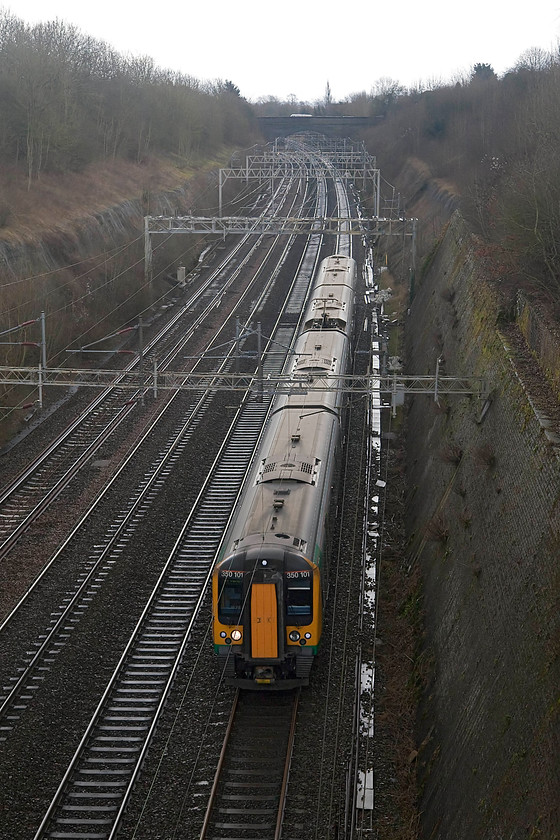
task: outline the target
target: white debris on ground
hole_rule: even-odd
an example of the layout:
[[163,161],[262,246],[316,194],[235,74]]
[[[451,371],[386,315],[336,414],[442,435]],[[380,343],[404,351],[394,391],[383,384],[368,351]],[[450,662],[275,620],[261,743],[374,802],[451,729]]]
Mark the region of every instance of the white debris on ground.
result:
[[[362,645],[359,718],[361,743],[356,792],[356,807],[362,811],[374,811],[374,769],[372,765],[373,750],[368,743],[374,738],[374,698],[375,664],[374,658],[375,644],[376,580],[381,517],[380,502],[380,493],[387,483],[379,477],[381,449],[381,396],[379,382],[375,388],[375,381],[370,393],[369,418],[370,435],[369,442],[368,461],[370,497],[366,524],[367,540],[364,544],[364,567],[362,604],[363,624],[367,629],[368,639],[371,630],[371,644]],[[365,266],[366,292],[366,302],[371,308],[372,329],[371,358],[372,375],[380,374],[380,361],[382,346],[380,330],[384,301],[391,296],[380,292],[374,281],[373,261],[371,254]]]

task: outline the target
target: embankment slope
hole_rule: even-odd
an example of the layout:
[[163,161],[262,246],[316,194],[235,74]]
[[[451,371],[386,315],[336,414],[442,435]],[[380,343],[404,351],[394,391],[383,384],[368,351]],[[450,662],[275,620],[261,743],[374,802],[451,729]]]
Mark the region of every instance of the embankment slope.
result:
[[407,488],[406,511],[411,563],[421,564],[425,633],[420,657],[427,677],[418,717],[418,774],[421,787],[422,837],[461,840],[480,838],[554,838],[559,836],[559,638],[558,602],[560,559],[560,420],[558,400],[521,337],[523,311],[506,310],[477,253],[477,247],[459,213],[455,213],[416,291],[407,322],[407,373],[432,374],[439,356],[445,375],[483,377],[492,396],[489,404],[474,397],[450,397],[437,403],[418,395],[409,404],[407,416]]

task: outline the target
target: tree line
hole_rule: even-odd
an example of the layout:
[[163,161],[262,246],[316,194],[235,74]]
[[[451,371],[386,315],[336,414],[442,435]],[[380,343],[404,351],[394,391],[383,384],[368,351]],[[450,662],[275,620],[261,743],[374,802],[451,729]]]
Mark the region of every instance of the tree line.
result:
[[129,58],[118,54],[107,44],[82,33],[75,27],[57,20],[30,26],[7,11],[0,11],[0,164],[25,166],[29,187],[43,170],[56,171],[79,170],[93,161],[120,157],[140,162],[151,153],[175,154],[183,158],[192,158],[204,152],[205,156],[224,145],[247,145],[252,137],[253,117],[251,108],[230,81],[204,83],[194,78],[158,68],[150,57]]
[[560,299],[560,54],[530,49],[499,79],[489,64],[475,64],[470,73],[449,83],[435,82],[409,89],[386,77],[341,102],[334,102],[328,81],[324,100],[313,104],[265,98],[251,106],[231,81],[207,82],[156,67],[150,57],[124,57],[107,45],[58,20],[29,26],[5,10],[0,15],[0,165],[24,169],[29,189],[42,171],[80,170],[93,161],[122,158],[139,162],[152,154],[166,154],[193,161],[202,156],[207,158],[224,145],[245,147],[255,142],[255,116],[298,111],[374,117],[376,122],[365,138],[371,153],[377,156],[385,176],[395,183],[405,159],[415,156],[428,165],[433,178],[447,180],[456,187],[464,211],[487,241],[499,246],[509,273],[522,272],[529,283],[555,300]]
[[499,78],[489,64],[476,64],[465,78],[421,90],[406,90],[387,79],[369,95],[360,94],[345,103],[347,113],[367,110],[379,118],[367,136],[368,146],[380,162],[385,176],[395,183],[406,159],[416,158],[426,164],[432,178],[448,183],[457,194],[461,209],[483,241],[492,246],[494,275],[504,284],[523,288],[538,295],[560,316],[560,54],[533,48],[522,54],[514,67]]
[[385,178],[397,185],[407,160],[419,159],[431,178],[448,184],[464,214],[489,247],[484,254],[493,254],[491,269],[503,284],[537,293],[560,315],[560,51],[532,48],[524,52],[511,69],[499,78],[490,64],[475,63],[470,71],[448,82],[436,81],[407,88],[391,78],[379,78],[369,89],[358,92],[339,102],[333,102],[328,83],[324,99],[315,103],[281,102],[273,97],[264,98],[254,105],[258,115],[289,114],[295,110],[315,114],[336,114],[372,118],[373,127],[363,136],[369,150],[377,159]]

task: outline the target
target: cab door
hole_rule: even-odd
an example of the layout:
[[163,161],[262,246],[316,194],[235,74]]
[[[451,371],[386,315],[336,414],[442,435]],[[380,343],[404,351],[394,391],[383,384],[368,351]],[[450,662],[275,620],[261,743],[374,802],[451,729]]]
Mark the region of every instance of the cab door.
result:
[[275,583],[253,583],[251,590],[251,634],[252,658],[259,659],[278,659],[278,610],[276,588]]

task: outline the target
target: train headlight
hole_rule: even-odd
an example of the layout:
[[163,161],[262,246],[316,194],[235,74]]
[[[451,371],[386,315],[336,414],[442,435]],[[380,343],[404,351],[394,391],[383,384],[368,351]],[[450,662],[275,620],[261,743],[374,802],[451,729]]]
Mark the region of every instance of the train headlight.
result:
[[220,631],[220,637],[222,638],[226,638],[227,634],[226,631],[222,631],[224,630]]
[[235,641],[240,641],[242,637],[242,634],[240,630],[236,629],[232,631],[231,636],[232,640]]
[[305,639],[307,640],[311,639],[311,636],[312,634],[308,632],[306,632],[305,635]]
[[289,639],[293,642],[297,642],[300,638],[300,633],[296,630],[292,630],[289,634]]

